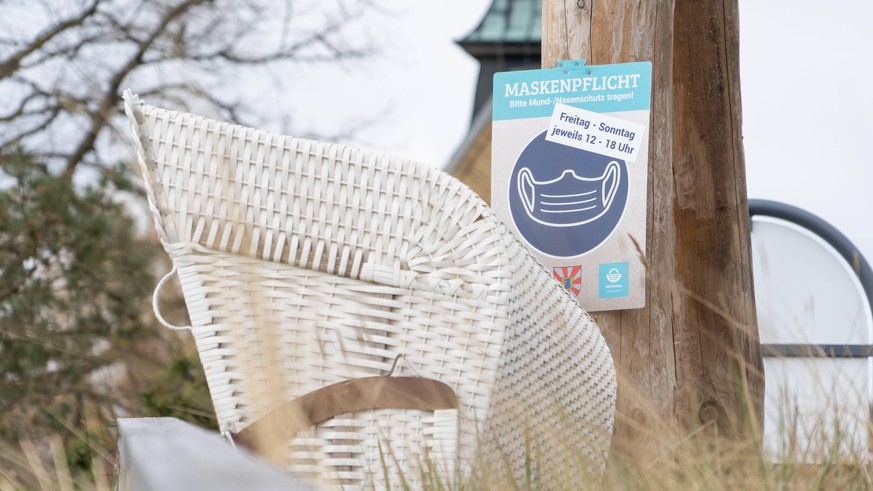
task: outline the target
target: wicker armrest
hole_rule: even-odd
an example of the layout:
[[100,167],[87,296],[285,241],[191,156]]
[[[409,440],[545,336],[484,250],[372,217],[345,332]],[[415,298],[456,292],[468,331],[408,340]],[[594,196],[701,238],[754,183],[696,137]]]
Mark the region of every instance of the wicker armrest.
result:
[[270,412],[252,423],[234,436],[234,441],[248,448],[254,448],[254,444],[259,435],[280,433],[282,439],[291,439],[302,430],[343,414],[376,409],[415,409],[431,411],[458,408],[458,399],[453,389],[446,384],[436,380],[420,377],[407,377],[375,376],[348,380],[327,386],[308,393],[293,400]]

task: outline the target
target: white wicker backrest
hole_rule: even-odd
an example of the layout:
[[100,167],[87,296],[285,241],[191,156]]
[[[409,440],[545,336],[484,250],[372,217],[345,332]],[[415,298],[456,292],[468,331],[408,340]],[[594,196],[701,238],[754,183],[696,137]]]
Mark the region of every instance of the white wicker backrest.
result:
[[460,416],[456,411],[374,410],[337,417],[290,441],[288,459],[291,470],[320,482],[354,487],[384,484],[383,478],[416,483],[415,464],[426,458],[447,460],[440,469],[468,469],[481,448],[492,463],[508,464],[517,478],[524,478],[526,460],[535,452],[533,473],[545,485],[571,468],[596,478],[602,471],[610,444],[616,389],[614,367],[603,337],[591,319],[545,271],[471,190],[446,174],[425,165],[345,146],[289,137],[151,107],[126,92],[124,101],[136,138],[136,148],[158,234],[178,273],[221,430],[237,432],[277,403],[350,378],[385,375],[399,354],[407,360],[399,365],[450,385],[459,396]]

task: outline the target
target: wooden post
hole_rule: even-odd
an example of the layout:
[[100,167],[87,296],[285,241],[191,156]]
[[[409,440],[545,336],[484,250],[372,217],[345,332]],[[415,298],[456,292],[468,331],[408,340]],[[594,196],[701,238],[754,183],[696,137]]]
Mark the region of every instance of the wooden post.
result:
[[651,111],[646,252],[647,274],[647,303],[644,309],[601,313],[594,315],[609,344],[619,372],[619,394],[614,442],[620,445],[634,439],[634,427],[644,424],[652,411],[690,425],[713,422],[727,430],[741,410],[744,396],[736,387],[738,379],[752,397],[754,421],[762,422],[763,383],[751,275],[749,224],[741,136],[736,2],[679,0],[543,0],[543,67],[553,67],[561,59],[586,59],[591,65],[649,60],[653,63],[653,98]]
[[675,0],[673,53],[673,143],[674,207],[676,239],[674,255],[676,276],[681,290],[674,298],[674,327],[674,341],[683,348],[677,351],[677,375],[681,398],[694,400],[702,419],[717,417],[721,427],[729,426],[731,417],[743,416],[744,401],[737,398],[737,382],[741,384],[742,394],[748,394],[758,428],[763,424],[763,364],[756,320],[751,264],[749,219],[741,128],[742,124],[739,76],[739,34],[737,1]]

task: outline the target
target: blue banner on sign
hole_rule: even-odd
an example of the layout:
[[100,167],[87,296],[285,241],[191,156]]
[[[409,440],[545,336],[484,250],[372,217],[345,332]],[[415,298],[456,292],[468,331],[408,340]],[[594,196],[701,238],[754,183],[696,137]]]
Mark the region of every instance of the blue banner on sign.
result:
[[647,61],[589,67],[584,60],[558,62],[558,68],[498,73],[494,75],[492,142],[492,205],[495,212],[527,246],[534,257],[588,310],[604,310],[638,308],[645,305],[645,256],[647,212],[647,182],[652,81],[652,64]]
[[561,62],[557,68],[496,73],[494,77],[493,98],[493,120],[503,120],[550,117],[555,104],[560,103],[596,112],[617,112],[650,109],[651,80],[652,66],[650,62],[640,62],[606,65],[587,66],[584,60]]

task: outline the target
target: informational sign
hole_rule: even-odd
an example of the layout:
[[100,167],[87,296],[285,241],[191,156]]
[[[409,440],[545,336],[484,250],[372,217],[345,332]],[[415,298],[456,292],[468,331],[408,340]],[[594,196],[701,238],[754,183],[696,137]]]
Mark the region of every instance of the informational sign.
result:
[[579,61],[560,61],[557,68],[497,73],[494,77],[492,144],[492,207],[563,287],[589,311],[641,308],[645,305],[645,268],[649,115],[651,103],[651,62],[591,66]]

